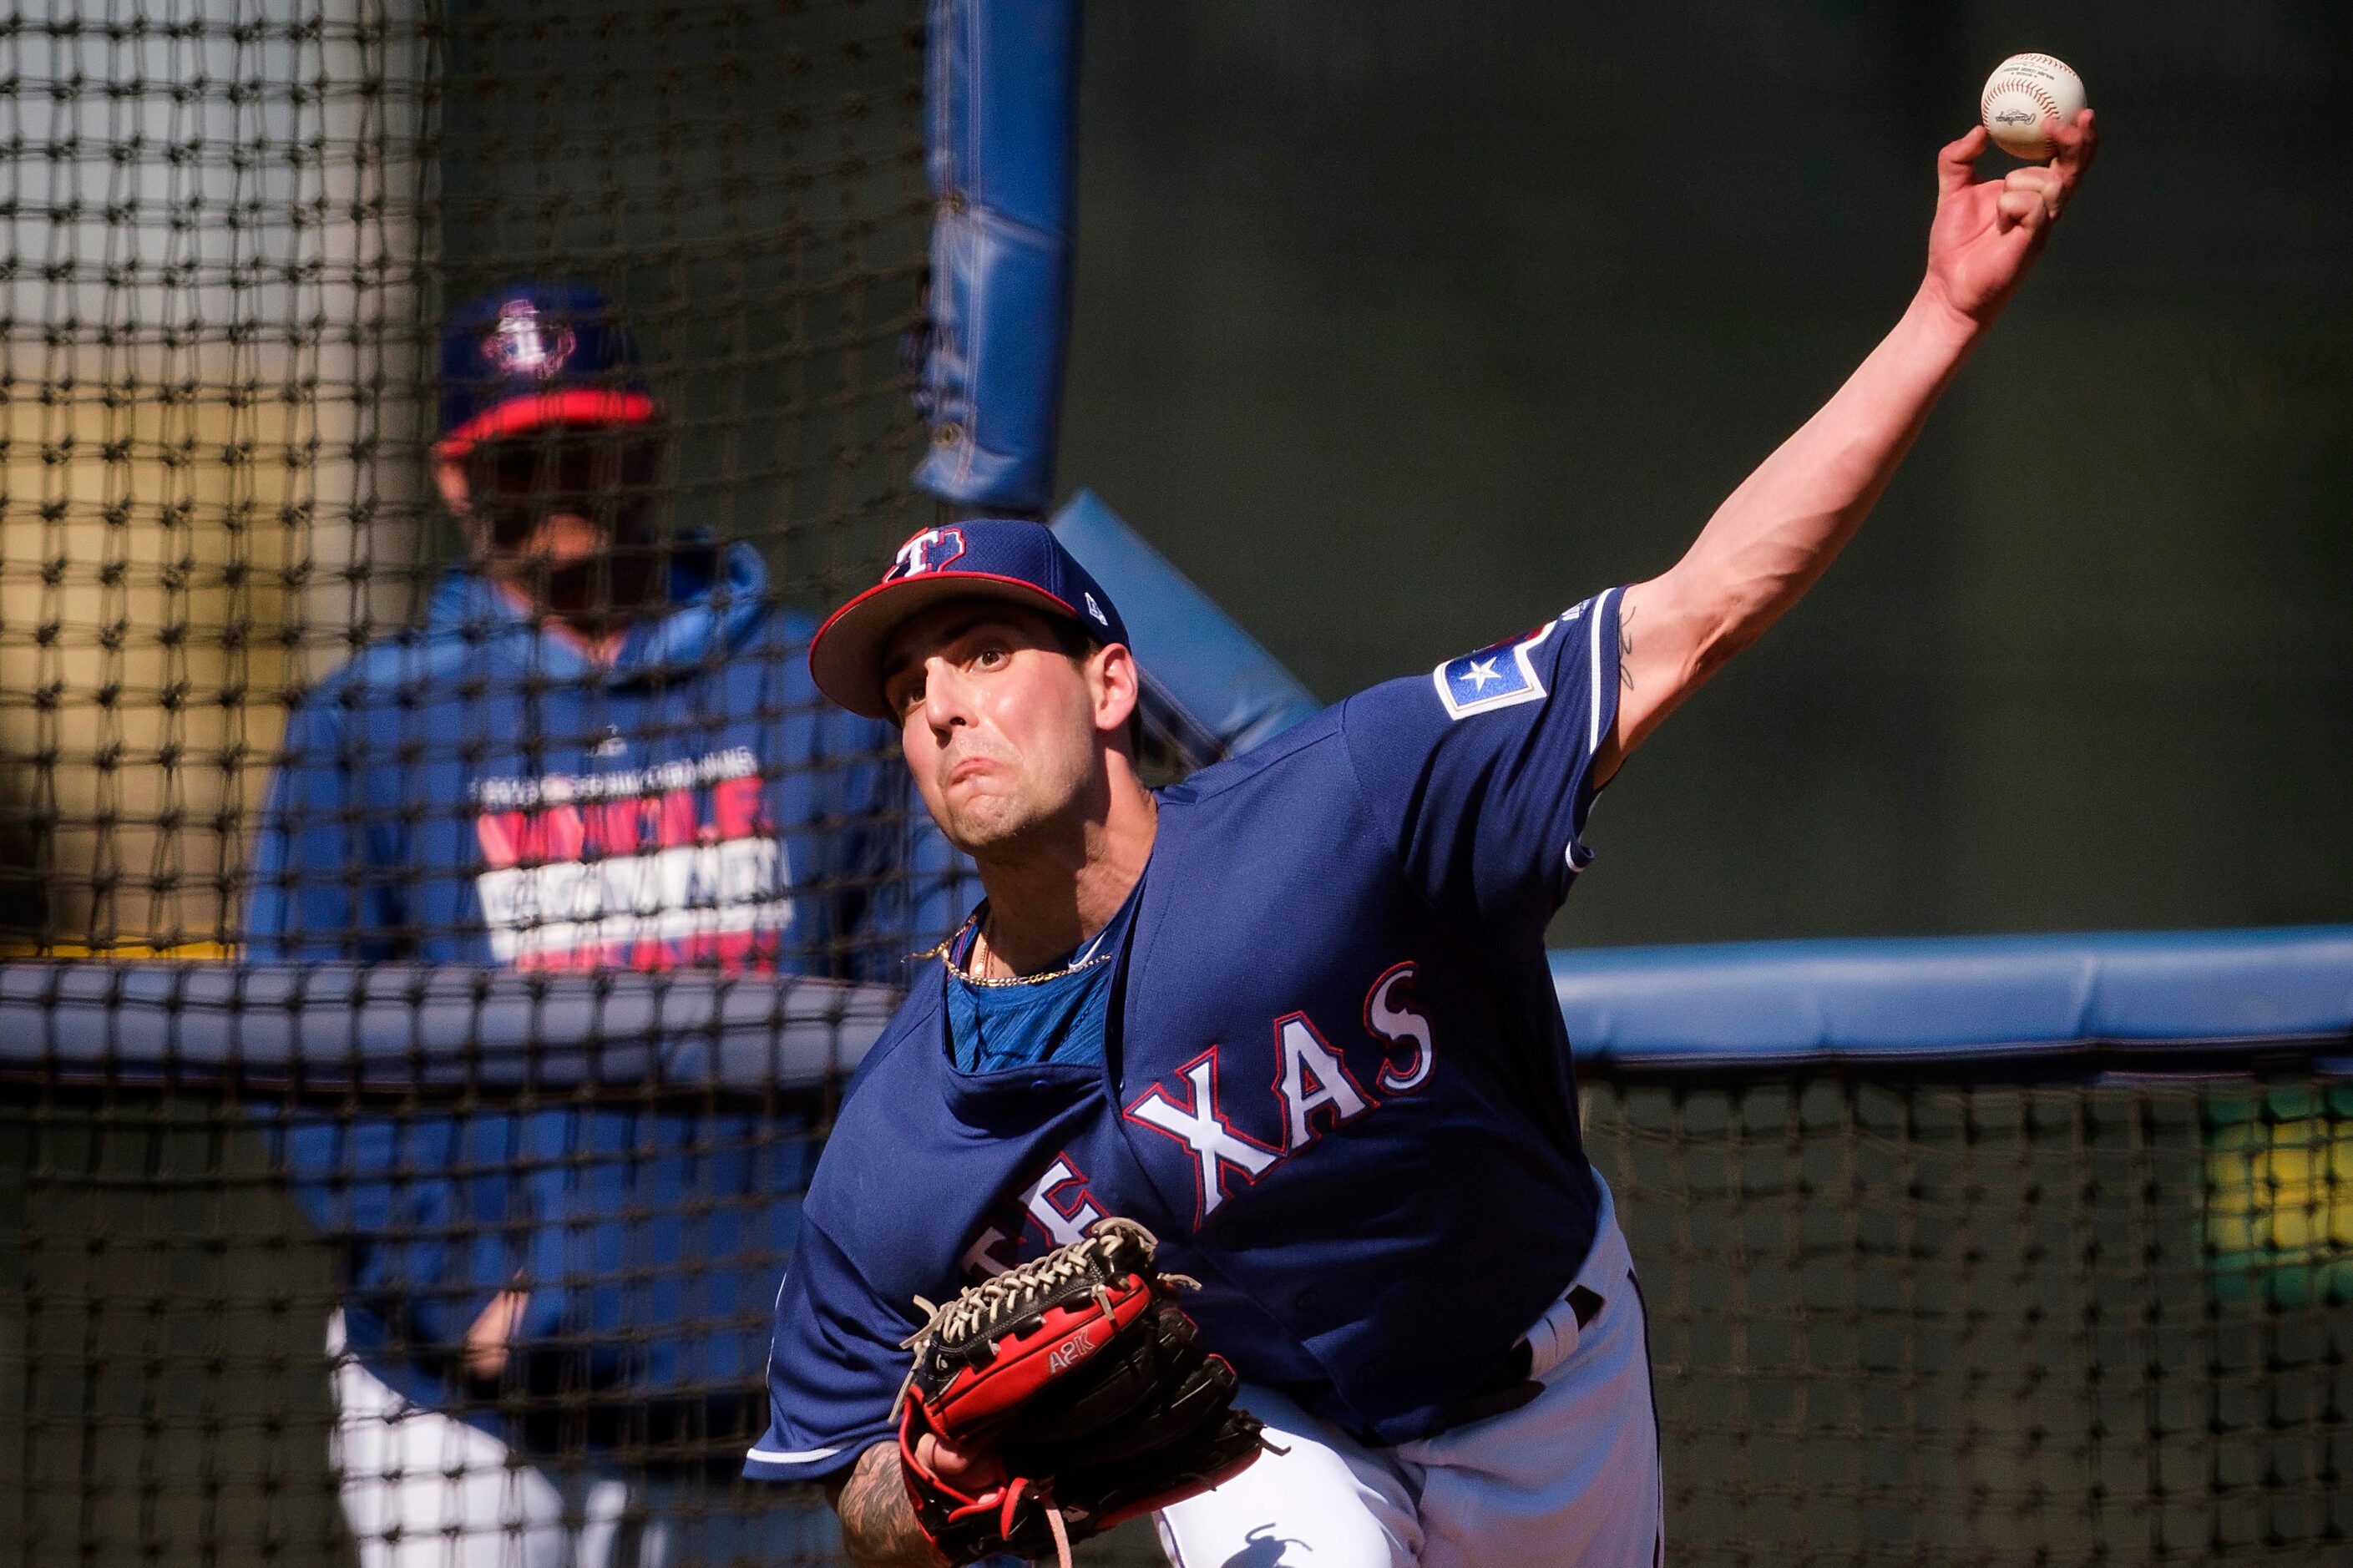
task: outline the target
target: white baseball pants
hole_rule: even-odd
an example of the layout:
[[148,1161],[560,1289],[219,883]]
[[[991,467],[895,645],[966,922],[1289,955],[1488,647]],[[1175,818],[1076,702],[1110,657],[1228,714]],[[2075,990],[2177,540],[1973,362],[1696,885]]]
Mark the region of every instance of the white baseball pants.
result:
[[1606,1184],[1596,1238],[1574,1281],[1599,1295],[1603,1305],[1581,1329],[1565,1299],[1530,1329],[1531,1373],[1545,1391],[1525,1406],[1419,1441],[1377,1449],[1361,1445],[1266,1389],[1244,1386],[1238,1403],[1267,1422],[1267,1437],[1289,1452],[1264,1454],[1237,1479],[1158,1515],[1162,1544],[1174,1568],[1656,1568],[1663,1563],[1662,1498],[1643,1307]]
[[331,1321],[328,1345],[337,1419],[329,1445],[343,1508],[363,1568],[662,1568],[668,1560],[664,1523],[648,1513],[642,1489],[619,1474],[589,1466],[542,1468],[518,1458],[499,1439],[444,1413],[411,1403],[345,1352],[341,1315]]

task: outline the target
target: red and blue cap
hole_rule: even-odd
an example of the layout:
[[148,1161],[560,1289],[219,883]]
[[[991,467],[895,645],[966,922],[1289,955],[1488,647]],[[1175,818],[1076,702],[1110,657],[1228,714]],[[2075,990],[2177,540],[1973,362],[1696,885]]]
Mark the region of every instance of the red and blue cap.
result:
[[606,297],[596,289],[578,285],[522,282],[480,299],[450,317],[441,341],[438,458],[459,458],[481,442],[561,426],[636,426],[653,422],[659,411],[644,380],[634,344]]
[[902,545],[880,583],[841,605],[819,628],[808,652],[811,673],[820,691],[842,707],[868,718],[890,719],[883,697],[881,659],[892,635],[913,616],[948,599],[976,596],[1002,599],[1074,622],[1097,643],[1132,645],[1119,613],[1103,589],[1043,524],[1028,521],[985,519],[926,528]]

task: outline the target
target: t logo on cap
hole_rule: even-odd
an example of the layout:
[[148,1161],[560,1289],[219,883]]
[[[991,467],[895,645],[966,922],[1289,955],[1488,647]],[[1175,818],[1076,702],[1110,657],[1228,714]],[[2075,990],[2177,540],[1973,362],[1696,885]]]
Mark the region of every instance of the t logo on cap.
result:
[[834,611],[809,646],[809,668],[818,689],[850,712],[896,721],[882,698],[883,655],[898,626],[927,608],[960,596],[1000,600],[1075,625],[1098,643],[1128,645],[1127,631],[1112,599],[1044,524],[1024,519],[966,519],[957,523],[922,528],[901,546],[878,582]]
[[893,564],[881,580],[890,582],[938,571],[963,556],[966,550],[963,530],[956,528],[930,528],[914,534],[898,550]]

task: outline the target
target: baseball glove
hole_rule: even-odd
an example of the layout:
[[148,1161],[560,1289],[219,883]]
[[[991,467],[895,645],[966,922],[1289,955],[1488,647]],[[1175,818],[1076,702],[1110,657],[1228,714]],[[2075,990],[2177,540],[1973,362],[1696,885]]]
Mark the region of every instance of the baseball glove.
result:
[[[902,1471],[918,1521],[945,1562],[958,1566],[998,1552],[1070,1562],[1070,1546],[1135,1515],[1188,1498],[1240,1472],[1261,1450],[1261,1423],[1232,1405],[1237,1378],[1229,1363],[1202,1347],[1196,1324],[1176,1301],[1176,1291],[1197,1282],[1153,1268],[1156,1240],[1141,1224],[1114,1217],[1097,1222],[1086,1237],[969,1289],[939,1309],[918,1298],[928,1321],[904,1343],[915,1355],[897,1410]],[[970,1459],[988,1481],[946,1480],[919,1458],[923,1435],[932,1434]]]

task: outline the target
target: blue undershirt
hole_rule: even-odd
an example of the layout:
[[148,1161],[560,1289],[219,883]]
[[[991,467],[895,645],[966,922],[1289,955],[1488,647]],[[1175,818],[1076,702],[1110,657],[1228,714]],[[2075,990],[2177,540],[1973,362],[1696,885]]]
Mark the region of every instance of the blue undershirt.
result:
[[[1044,968],[1071,972],[1014,984],[976,984],[952,968],[946,988],[946,1016],[951,1059],[959,1071],[978,1074],[1046,1063],[1102,1061],[1115,959],[1137,901],[1134,889],[1113,921],[1081,947]],[[979,921],[951,944],[958,966],[968,962]]]

